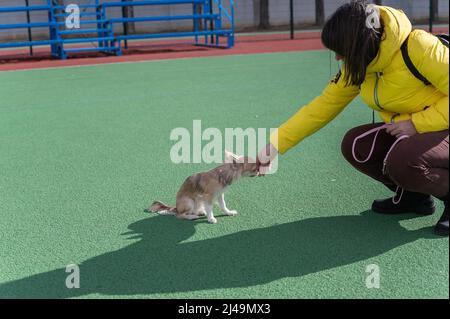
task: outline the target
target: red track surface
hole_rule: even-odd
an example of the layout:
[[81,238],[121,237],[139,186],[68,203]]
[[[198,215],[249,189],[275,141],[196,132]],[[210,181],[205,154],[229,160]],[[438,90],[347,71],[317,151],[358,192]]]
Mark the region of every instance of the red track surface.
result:
[[74,55],[66,60],[52,59],[49,55],[49,48],[35,48],[34,53],[34,57],[29,57],[28,48],[11,51],[0,51],[0,71],[45,68],[55,67],[87,65],[109,63],[145,61],[184,58],[217,56],[251,54],[261,53],[284,52],[306,50],[314,50],[323,48],[317,32],[310,33],[305,33],[297,34],[295,40],[290,40],[288,35],[274,34],[276,35],[237,36],[235,48],[231,49],[219,49],[192,45],[193,41],[189,39],[178,40],[170,40],[146,42],[139,42],[129,43],[129,49],[124,51],[123,56],[107,56],[103,54],[82,54]]
[[[194,42],[188,39],[183,43],[175,42],[181,40],[169,40],[146,42],[135,42],[129,44],[129,49],[125,51],[123,56],[106,56],[102,54],[80,54],[71,56],[68,60],[64,60],[52,59],[49,55],[49,48],[35,48],[34,53],[34,57],[30,57],[28,53],[28,49],[0,51],[0,71],[33,69],[57,67],[87,65],[108,63],[146,61],[169,59],[201,57],[235,55],[265,53],[285,52],[322,49],[319,32],[303,32],[295,34],[295,40],[290,40],[288,34],[251,35],[238,35],[236,39],[236,46],[232,49],[221,49],[196,46],[185,42]],[[438,33],[444,33],[448,32],[448,28],[443,28],[434,31]]]

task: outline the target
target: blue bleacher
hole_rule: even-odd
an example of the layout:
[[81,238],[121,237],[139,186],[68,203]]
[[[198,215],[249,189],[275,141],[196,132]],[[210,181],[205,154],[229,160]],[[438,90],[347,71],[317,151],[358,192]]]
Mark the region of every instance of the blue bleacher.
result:
[[[0,30],[29,29],[29,37],[28,41],[0,43],[0,48],[29,47],[44,45],[50,46],[52,55],[65,60],[68,53],[79,52],[91,52],[96,51],[111,54],[122,55],[122,44],[127,48],[127,41],[141,39],[156,39],[180,37],[194,37],[194,45],[201,45],[225,48],[230,48],[234,46],[234,0],[167,0],[102,2],[98,0],[93,4],[80,4],[80,29],[66,29],[65,20],[70,14],[65,12],[65,6],[56,5],[53,0],[47,0],[47,5],[32,5],[12,7],[0,7],[0,23],[3,14],[21,12],[28,13],[34,11],[47,12],[48,21],[30,21],[26,23],[0,24]],[[113,18],[109,16],[112,8],[172,5],[185,5],[192,4],[192,12],[178,15],[166,16],[148,16]],[[188,20],[192,21],[192,32],[149,33],[129,34],[125,27],[123,35],[116,32],[117,27],[130,23],[173,21]],[[31,40],[31,30],[36,28],[49,28],[49,39]],[[229,1],[229,11],[223,6],[222,1]],[[226,45],[221,44],[220,38],[226,38]],[[69,44],[87,44],[84,46],[74,47]],[[224,21],[228,22],[228,27],[224,27]],[[199,13],[199,7],[203,13]]]

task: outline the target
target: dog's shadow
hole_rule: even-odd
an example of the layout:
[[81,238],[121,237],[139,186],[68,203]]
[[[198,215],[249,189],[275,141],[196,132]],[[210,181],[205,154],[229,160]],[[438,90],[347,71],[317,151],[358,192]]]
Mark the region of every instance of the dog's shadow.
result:
[[[372,258],[392,249],[421,238],[435,238],[429,229],[409,231],[400,226],[399,221],[403,218],[413,216],[380,216],[368,211],[357,215],[349,216],[313,218],[261,228],[242,231],[216,238],[194,241],[182,242],[194,235],[197,222],[184,221],[168,216],[152,216],[129,225],[129,232],[123,234],[140,240],[121,249],[91,258],[80,265],[80,289],[66,289],[65,282],[68,274],[63,268],[0,285],[0,298],[62,298],[82,296],[89,294],[118,295],[148,295],[162,293],[197,291],[208,289],[245,287],[263,284],[285,277],[298,277]],[[220,223],[210,227],[220,227]]]

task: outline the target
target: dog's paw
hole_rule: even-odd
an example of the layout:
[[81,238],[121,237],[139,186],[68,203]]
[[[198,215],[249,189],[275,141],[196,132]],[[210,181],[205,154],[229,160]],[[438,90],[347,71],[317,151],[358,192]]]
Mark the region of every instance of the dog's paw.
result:
[[239,213],[235,210],[232,210],[228,212],[225,214],[228,216],[235,216]]
[[211,217],[213,218],[208,219],[208,222],[212,224],[216,224],[217,223],[217,219],[215,217]]

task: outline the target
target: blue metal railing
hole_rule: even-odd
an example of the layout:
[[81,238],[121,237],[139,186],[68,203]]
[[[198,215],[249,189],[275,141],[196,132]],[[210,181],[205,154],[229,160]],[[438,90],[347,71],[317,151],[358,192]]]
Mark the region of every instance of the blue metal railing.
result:
[[154,0],[152,1],[133,1],[127,2],[129,1],[121,2],[110,2],[102,3],[101,6],[106,7],[116,7],[137,6],[160,5],[164,5],[185,4],[191,4],[196,3],[200,4],[203,3],[209,0]]
[[[116,18],[110,19],[111,25],[122,23],[152,21],[194,20],[194,32],[178,32],[159,34],[149,34],[133,35],[125,34],[118,37],[119,41],[125,41],[125,47],[127,47],[126,40],[159,38],[168,37],[181,37],[194,36],[196,45],[200,44],[219,47],[219,36],[226,36],[228,40],[227,48],[231,48],[234,44],[234,4],[233,0],[228,0],[233,14],[229,14],[222,4],[222,0],[150,0],[152,1],[112,2],[102,3],[102,8],[144,6],[192,4],[193,6],[193,15],[168,16],[150,17]],[[209,14],[209,9],[214,1],[219,9],[219,13],[215,14]],[[223,29],[221,22],[224,17],[228,19],[231,25],[231,29]],[[204,14],[196,14],[196,8],[199,4],[204,6]],[[217,27],[215,31],[208,27],[208,21],[215,21]],[[204,20],[204,30],[199,30],[198,20]],[[216,36],[216,40],[215,44],[208,42],[208,36]],[[205,36],[204,44],[199,42],[199,36]]]
[[34,6],[30,6],[26,7],[27,6],[11,7],[5,7],[1,8],[0,6],[0,13],[8,13],[17,12],[36,11],[46,11],[52,9],[52,6],[50,5],[38,5]]
[[[80,4],[80,25],[88,28],[72,29],[64,29],[66,23],[59,20],[68,17],[70,13],[65,12],[66,6],[54,5],[52,0],[47,0],[47,5],[37,5],[10,7],[0,7],[0,20],[2,13],[15,13],[20,12],[45,11],[49,14],[47,21],[5,24],[0,24],[0,30],[29,29],[29,41],[0,43],[0,48],[24,47],[29,46],[31,51],[33,45],[50,45],[52,55],[63,59],[67,57],[66,52],[99,51],[121,55],[121,40],[126,44],[126,40],[160,38],[187,37],[194,37],[195,44],[221,47],[219,37],[226,37],[228,41],[225,47],[230,48],[234,46],[234,0],[149,0],[121,1],[100,3],[100,0],[95,0],[95,4]],[[187,32],[130,34],[114,35],[114,25],[132,23],[164,21],[179,21],[182,20],[193,20],[193,32]],[[144,6],[171,5],[182,5],[192,4],[193,13],[169,16],[153,16],[108,18],[108,8]],[[30,35],[33,28],[49,28],[49,39],[33,41]],[[81,43],[88,42],[98,42],[98,47],[80,48],[65,48],[64,44]],[[229,10],[223,6],[222,1],[229,1]],[[229,24],[224,29],[224,20]],[[199,41],[199,37],[204,37],[204,42]],[[198,11],[199,7],[203,9],[203,13]]]
[[[229,47],[233,47],[234,45],[234,32],[235,28],[234,15],[234,0],[229,0],[230,12],[228,12],[224,6],[223,7],[222,0],[214,0],[214,2],[218,5],[219,9],[220,15],[224,15],[228,20],[228,21],[231,25],[231,29],[232,33],[229,38]],[[221,29],[222,25],[220,25]]]

